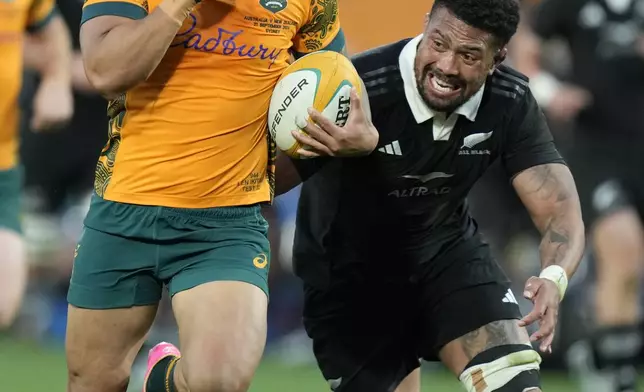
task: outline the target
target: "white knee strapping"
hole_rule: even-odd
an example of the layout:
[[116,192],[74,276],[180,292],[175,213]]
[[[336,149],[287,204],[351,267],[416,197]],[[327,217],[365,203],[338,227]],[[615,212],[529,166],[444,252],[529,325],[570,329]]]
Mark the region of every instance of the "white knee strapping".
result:
[[522,372],[532,370],[539,370],[541,359],[540,355],[534,350],[522,350],[524,351],[514,352],[500,358],[492,362],[476,365],[466,369],[459,377],[460,380],[466,388],[468,392],[492,392],[502,387]]

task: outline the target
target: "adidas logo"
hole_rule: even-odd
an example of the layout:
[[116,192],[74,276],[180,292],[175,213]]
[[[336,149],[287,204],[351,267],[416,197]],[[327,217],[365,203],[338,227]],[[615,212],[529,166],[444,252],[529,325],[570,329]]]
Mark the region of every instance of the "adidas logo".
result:
[[508,289],[507,293],[505,295],[502,300],[502,302],[507,303],[511,303],[518,304],[518,303],[511,289]]
[[386,145],[378,149],[377,151],[390,155],[394,155],[401,156],[402,152],[398,141],[393,141],[393,142]]

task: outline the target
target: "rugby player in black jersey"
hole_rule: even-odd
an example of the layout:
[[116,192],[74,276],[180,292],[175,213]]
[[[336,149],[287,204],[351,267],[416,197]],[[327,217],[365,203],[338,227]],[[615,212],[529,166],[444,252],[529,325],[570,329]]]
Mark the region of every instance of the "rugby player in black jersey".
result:
[[[564,296],[568,280],[577,268],[584,248],[584,229],[574,179],[555,147],[543,115],[531,93],[527,77],[501,64],[519,21],[519,8],[515,0],[437,0],[427,19],[425,30],[421,36],[388,45],[356,56],[353,61],[367,88],[370,111],[362,110],[354,94],[350,119],[342,129],[315,113],[305,131],[311,136],[297,136],[309,148],[300,152],[313,158],[293,161],[281,156],[278,166],[278,193],[304,179],[299,205],[294,248],[295,273],[305,281],[304,325],[313,342],[317,361],[332,390],[343,392],[419,392],[419,359],[441,360],[461,381],[468,391],[540,391],[539,366],[541,359],[530,343],[539,341],[539,351],[551,352],[559,304]],[[533,311],[522,317],[508,279],[497,264],[467,209],[467,193],[490,165],[499,158],[514,187],[542,235],[541,250],[542,273],[529,279],[522,294],[534,303]],[[351,151],[368,153],[361,157],[333,158]],[[538,321],[539,329],[530,336],[525,327]]]

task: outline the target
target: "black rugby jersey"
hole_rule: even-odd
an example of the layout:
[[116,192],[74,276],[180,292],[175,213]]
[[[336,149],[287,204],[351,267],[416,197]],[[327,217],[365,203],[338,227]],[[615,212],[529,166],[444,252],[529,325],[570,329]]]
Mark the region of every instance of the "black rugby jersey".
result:
[[[457,245],[475,237],[478,230],[468,211],[466,196],[475,183],[496,159],[501,159],[510,177],[534,165],[563,161],[554,145],[544,117],[529,90],[527,77],[508,67],[502,65],[487,80],[483,88],[454,114],[455,126],[450,133],[439,125],[444,118],[428,109],[417,90],[413,73],[413,63],[420,36],[372,50],[355,56],[352,60],[365,83],[369,97],[373,122],[380,135],[378,147],[369,156],[358,158],[322,158],[293,161],[304,180],[299,203],[294,248],[295,273],[311,284],[324,282],[332,266],[355,263],[369,263],[376,269],[395,271],[389,267],[398,265],[400,272],[419,264],[439,260],[440,255]],[[478,241],[471,241],[475,248]]]
[[644,137],[644,117],[641,112],[644,105],[644,27],[644,0],[543,0],[537,8],[533,23],[534,30],[540,37],[547,39],[555,37],[562,38],[567,42],[571,53],[572,71],[569,78],[571,82],[588,90],[593,94],[593,103],[580,114],[579,120],[584,127],[608,133]]

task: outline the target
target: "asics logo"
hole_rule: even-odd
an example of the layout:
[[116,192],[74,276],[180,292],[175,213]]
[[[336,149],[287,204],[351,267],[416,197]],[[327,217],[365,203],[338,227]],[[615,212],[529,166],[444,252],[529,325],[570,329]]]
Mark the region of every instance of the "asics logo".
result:
[[253,264],[256,268],[261,269],[263,269],[267,267],[268,261],[266,254],[262,253],[253,259]]

